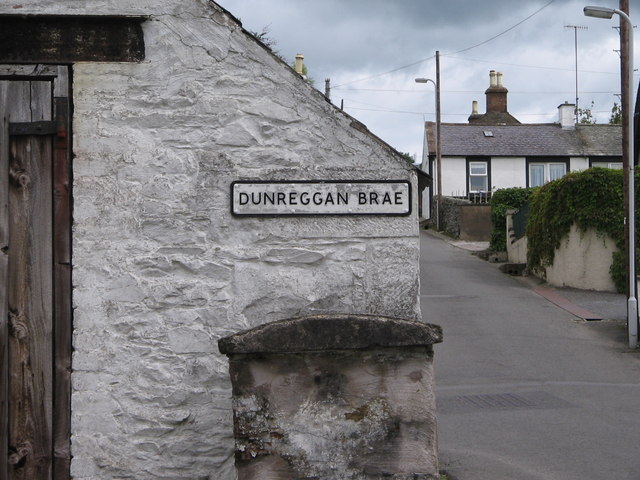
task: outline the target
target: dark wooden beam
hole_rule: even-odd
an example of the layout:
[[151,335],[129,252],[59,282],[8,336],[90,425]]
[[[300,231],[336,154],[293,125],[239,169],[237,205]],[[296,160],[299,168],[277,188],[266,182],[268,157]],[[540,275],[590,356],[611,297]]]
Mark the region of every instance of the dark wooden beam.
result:
[[82,61],[121,62],[139,62],[145,59],[144,40],[141,24],[146,18],[138,17],[82,16],[34,16],[0,15],[0,63],[70,63]]
[[9,123],[9,135],[13,136],[20,135],[52,135],[57,133],[57,126],[55,121],[40,121],[38,122],[23,122]]
[[71,370],[72,348],[72,264],[71,259],[72,191],[71,140],[70,136],[69,97],[54,97],[54,117],[57,128],[53,161],[53,267],[54,343],[53,362],[54,388],[52,418],[53,452],[52,480],[68,480],[70,476],[71,453],[70,449],[71,427]]

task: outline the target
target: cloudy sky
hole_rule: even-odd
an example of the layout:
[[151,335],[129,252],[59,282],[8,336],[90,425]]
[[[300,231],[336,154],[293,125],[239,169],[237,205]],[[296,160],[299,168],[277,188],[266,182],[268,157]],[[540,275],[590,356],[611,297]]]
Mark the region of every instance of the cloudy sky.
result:
[[[489,86],[489,70],[503,71],[504,85],[509,90],[508,111],[523,123],[544,123],[557,121],[557,106],[565,101],[576,102],[575,29],[567,26],[578,26],[578,95],[580,108],[591,108],[598,123],[606,123],[620,90],[617,19],[607,20],[584,17],[582,10],[586,4],[618,8],[619,0],[446,0],[216,0],[240,20],[246,29],[256,32],[268,31],[278,53],[292,62],[297,52],[304,54],[309,75],[318,89],[324,91],[325,79],[331,78],[331,99],[336,106],[343,102],[345,111],[360,120],[374,133],[400,151],[422,156],[422,121],[436,118],[433,84],[415,84],[415,77],[435,78],[435,52],[440,50],[442,122],[467,122],[473,100],[478,100],[480,113],[485,111],[484,91]],[[630,0],[631,19],[640,19],[640,0]]]

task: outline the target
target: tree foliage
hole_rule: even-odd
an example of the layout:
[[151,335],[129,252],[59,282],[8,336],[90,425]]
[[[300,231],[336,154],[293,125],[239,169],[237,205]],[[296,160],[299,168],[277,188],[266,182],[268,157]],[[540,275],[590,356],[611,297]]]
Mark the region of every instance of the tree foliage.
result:
[[578,123],[584,125],[591,125],[596,124],[596,120],[593,115],[592,111],[594,106],[594,102],[592,100],[590,108],[578,108],[577,111],[578,119]]
[[611,115],[609,119],[609,124],[618,125],[622,124],[622,107],[616,102],[614,102],[611,112]]
[[[578,123],[582,125],[592,125],[597,123],[597,121],[593,114],[594,103],[592,100],[590,108],[578,108],[577,111],[578,119]],[[611,109],[611,114],[608,122],[609,124],[618,125],[622,123],[622,107],[615,101]]]

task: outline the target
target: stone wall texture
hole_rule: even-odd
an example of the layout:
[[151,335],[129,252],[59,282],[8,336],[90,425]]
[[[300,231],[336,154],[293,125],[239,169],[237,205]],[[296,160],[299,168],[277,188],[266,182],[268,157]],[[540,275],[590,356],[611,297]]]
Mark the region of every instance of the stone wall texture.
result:
[[72,416],[72,472],[74,479],[203,479],[230,480],[234,478],[230,382],[226,358],[217,352],[216,341],[221,337],[273,320],[307,314],[344,312],[383,315],[419,320],[418,234],[416,197],[410,217],[235,218],[230,215],[229,188],[233,180],[343,179],[410,180],[417,192],[416,172],[392,150],[331,104],[243,30],[238,22],[213,3],[202,0],[25,0],[0,4],[0,14],[142,15],[147,58],[141,63],[78,63],[73,66],[74,225],[73,229],[74,337]]
[[[469,200],[443,196],[442,199],[442,211],[440,215],[440,220],[442,224],[442,228],[445,232],[447,234],[454,238],[459,238],[460,234],[461,208],[465,205],[472,205]],[[436,203],[434,200],[432,208],[436,209]],[[436,218],[435,214],[432,212],[432,218]]]
[[221,339],[219,350],[229,356],[233,395],[236,466],[241,480],[378,480],[392,478],[396,480],[439,480],[437,452],[433,368],[433,344],[443,341],[441,327],[420,322],[368,315],[316,315],[270,323]]

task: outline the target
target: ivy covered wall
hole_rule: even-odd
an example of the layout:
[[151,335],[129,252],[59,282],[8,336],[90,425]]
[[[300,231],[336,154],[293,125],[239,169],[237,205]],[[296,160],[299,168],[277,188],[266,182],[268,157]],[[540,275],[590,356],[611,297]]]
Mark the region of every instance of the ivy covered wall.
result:
[[530,269],[534,270],[553,264],[555,250],[559,247],[562,239],[567,235],[574,223],[582,232],[592,228],[597,232],[609,235],[614,241],[618,250],[613,255],[610,273],[618,291],[624,291],[626,284],[625,261],[624,257],[625,245],[623,197],[623,171],[603,168],[593,168],[583,171],[570,173],[558,180],[548,183],[531,194],[529,219],[527,229],[529,246],[527,262]]
[[[528,268],[532,271],[540,270],[553,264],[555,253],[574,225],[582,232],[592,229],[601,234],[611,236],[618,250],[612,254],[610,274],[618,292],[624,292],[626,287],[625,235],[623,197],[623,171],[604,168],[591,168],[583,171],[572,172],[557,180],[537,188],[515,188],[499,190],[494,193],[491,201],[493,230],[491,248],[497,251],[506,251],[506,211],[529,204],[530,210],[527,224],[528,252],[527,260]],[[638,201],[640,176],[636,173],[636,210],[638,210]]]

